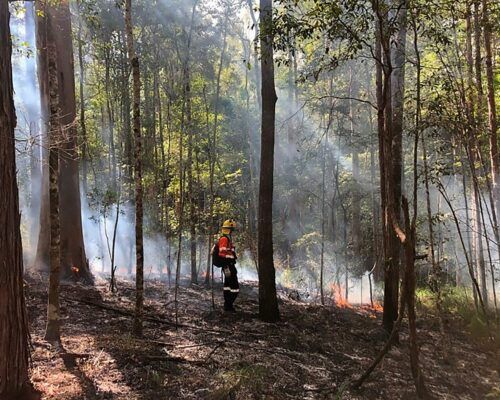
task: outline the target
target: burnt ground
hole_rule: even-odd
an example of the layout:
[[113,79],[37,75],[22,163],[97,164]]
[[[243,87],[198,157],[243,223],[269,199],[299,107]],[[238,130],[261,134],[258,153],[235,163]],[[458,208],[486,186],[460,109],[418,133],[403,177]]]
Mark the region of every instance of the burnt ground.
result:
[[[409,366],[407,327],[403,329],[399,345],[393,349],[360,390],[349,389],[348,381],[364,370],[385,342],[380,330],[381,313],[368,307],[338,307],[313,305],[294,300],[290,294],[280,290],[281,322],[272,325],[258,320],[257,288],[254,282],[243,283],[236,314],[227,315],[220,311],[222,297],[220,287],[216,291],[217,311],[211,311],[211,291],[200,286],[182,287],[179,293],[179,328],[175,328],[174,291],[163,282],[147,281],[145,292],[145,312],[149,319],[144,325],[144,337],[139,339],[131,335],[133,321],[134,287],[132,282],[119,281],[117,294],[108,293],[106,282],[102,280],[92,287],[68,283],[62,285],[61,298],[63,321],[61,350],[42,340],[46,319],[47,282],[42,277],[27,277],[27,300],[30,317],[33,349],[32,358],[32,380],[44,399],[152,399],[415,399]],[[499,399],[500,352],[486,342],[474,339],[455,321],[450,321],[448,327],[448,344],[444,351],[436,320],[430,316],[420,316],[419,327],[422,365],[428,387],[437,399]]]

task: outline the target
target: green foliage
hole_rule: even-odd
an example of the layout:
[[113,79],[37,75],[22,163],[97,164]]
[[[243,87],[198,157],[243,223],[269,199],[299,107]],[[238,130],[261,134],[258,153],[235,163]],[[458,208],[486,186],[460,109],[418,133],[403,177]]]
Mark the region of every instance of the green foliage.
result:
[[[490,324],[493,324],[493,332],[489,329],[483,314],[478,312],[475,307],[471,289],[447,285],[442,287],[441,292],[441,306],[443,314],[459,320],[463,326],[467,329],[473,338],[478,339],[488,339],[492,333],[495,343],[500,344],[500,336],[497,328],[496,332],[494,319],[490,318]],[[438,295],[427,288],[418,288],[416,294],[418,307],[437,316],[436,303],[436,296]]]

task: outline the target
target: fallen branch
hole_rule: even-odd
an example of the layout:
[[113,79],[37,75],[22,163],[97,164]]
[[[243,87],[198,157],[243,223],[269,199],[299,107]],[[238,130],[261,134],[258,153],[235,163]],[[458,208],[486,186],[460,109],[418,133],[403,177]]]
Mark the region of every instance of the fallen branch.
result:
[[[184,324],[176,324],[175,322],[145,314],[143,317],[143,321],[161,324],[178,328],[182,328],[206,332],[228,335],[234,335],[233,331],[218,329],[212,329],[205,327],[196,326]],[[116,307],[100,302],[82,299],[77,299],[65,296],[61,296],[61,299],[93,306],[114,312],[124,316],[132,317],[136,316],[134,312],[121,308]],[[253,332],[245,332],[239,331],[240,333],[244,333],[247,335],[257,337],[267,336],[266,335]]]
[[143,358],[148,361],[165,361],[179,363],[185,363],[197,365],[203,365],[204,363],[203,361],[195,360],[189,360],[181,357],[163,356],[147,356]]
[[207,356],[204,361],[205,362],[207,362],[215,352],[215,351],[221,347],[225,344],[225,340],[222,340],[217,344]]

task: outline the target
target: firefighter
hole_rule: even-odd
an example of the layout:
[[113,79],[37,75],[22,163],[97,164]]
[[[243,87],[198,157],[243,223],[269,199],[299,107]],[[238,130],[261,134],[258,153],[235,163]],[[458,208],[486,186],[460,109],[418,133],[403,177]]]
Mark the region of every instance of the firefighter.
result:
[[237,275],[237,271],[235,266],[237,258],[235,250],[232,241],[232,234],[236,228],[236,222],[232,219],[228,219],[223,224],[221,231],[222,235],[219,239],[218,243],[219,255],[222,265],[221,265],[224,276],[224,286],[223,290],[224,298],[224,310],[228,312],[235,312],[233,304],[239,293],[239,285]]

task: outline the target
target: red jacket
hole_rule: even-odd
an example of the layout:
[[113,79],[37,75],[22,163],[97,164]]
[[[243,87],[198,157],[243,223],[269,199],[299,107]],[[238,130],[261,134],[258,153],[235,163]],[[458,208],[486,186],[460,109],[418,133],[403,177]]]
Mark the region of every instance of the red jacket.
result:
[[235,260],[236,258],[235,248],[230,240],[231,239],[227,236],[222,236],[219,240],[218,244],[219,252],[219,257],[224,258],[228,260]]

